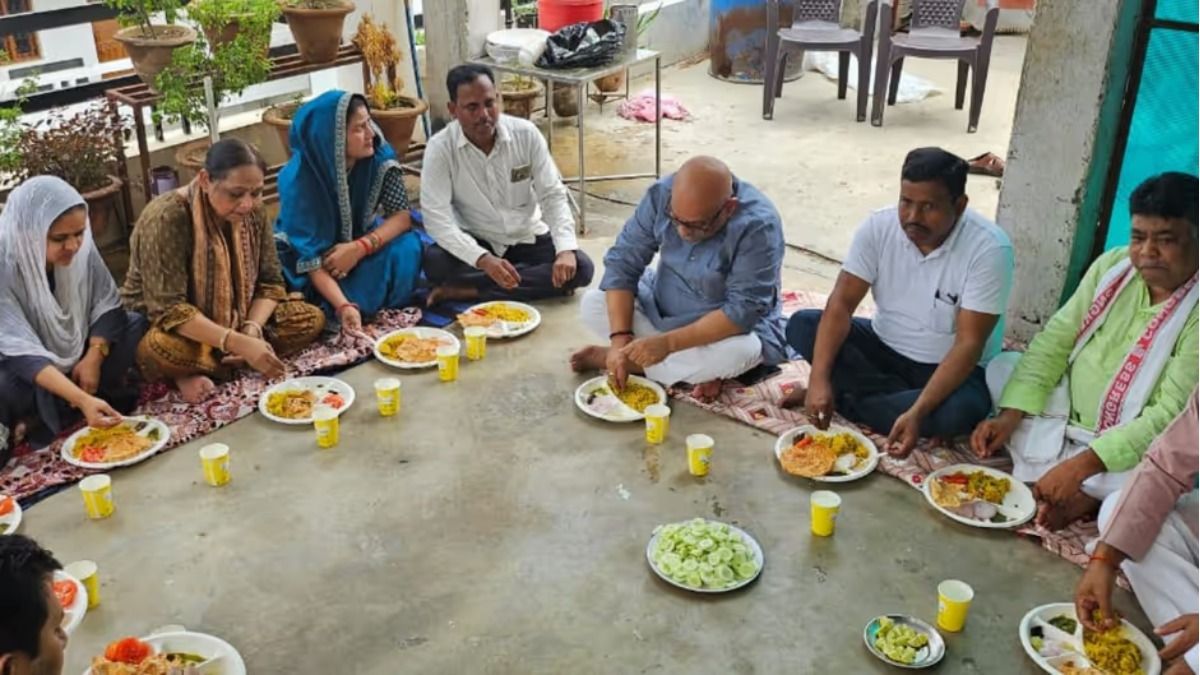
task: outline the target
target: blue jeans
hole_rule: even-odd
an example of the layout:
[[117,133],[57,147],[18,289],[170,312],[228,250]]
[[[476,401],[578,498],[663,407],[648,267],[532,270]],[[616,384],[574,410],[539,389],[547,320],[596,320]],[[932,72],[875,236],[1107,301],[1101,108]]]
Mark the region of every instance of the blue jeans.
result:
[[[836,409],[846,418],[865,425],[882,434],[889,433],[896,419],[912,406],[939,365],[915,362],[888,347],[874,332],[869,319],[853,318],[848,335],[834,363],[831,377]],[[977,366],[962,384],[921,422],[920,432],[923,437],[953,437],[969,434],[990,412],[992,404],[983,368]],[[793,314],[786,325],[787,342],[811,364],[818,327],[822,314],[822,310],[804,310]]]

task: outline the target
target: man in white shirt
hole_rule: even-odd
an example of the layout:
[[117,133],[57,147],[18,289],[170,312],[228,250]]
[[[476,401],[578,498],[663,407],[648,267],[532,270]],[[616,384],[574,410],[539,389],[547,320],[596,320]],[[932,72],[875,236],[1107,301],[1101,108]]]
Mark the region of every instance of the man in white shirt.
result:
[[[788,342],[813,366],[808,389],[794,391],[784,405],[804,404],[808,415],[818,427],[827,429],[835,409],[848,419],[888,434],[888,451],[895,456],[906,457],[921,436],[953,437],[967,434],[990,413],[991,401],[983,366],[1002,349],[1003,321],[1012,284],[1013,250],[1006,233],[979,213],[967,208],[965,189],[968,165],[964,160],[939,148],[919,148],[909,153],[903,164],[899,206],[877,210],[860,226],[824,311],[807,309],[792,316],[786,329]],[[878,309],[872,320],[851,318],[869,290]]]
[[530,121],[501,114],[493,73],[486,67],[463,64],[452,69],[447,77],[450,100],[448,110],[454,121],[430,139],[424,154],[421,187],[421,206],[425,228],[437,244],[426,249],[423,265],[426,277],[435,286],[429,297],[430,306],[442,300],[501,299],[529,300],[566,295],[591,283],[594,267],[586,254],[578,249],[566,191],[542,135]]

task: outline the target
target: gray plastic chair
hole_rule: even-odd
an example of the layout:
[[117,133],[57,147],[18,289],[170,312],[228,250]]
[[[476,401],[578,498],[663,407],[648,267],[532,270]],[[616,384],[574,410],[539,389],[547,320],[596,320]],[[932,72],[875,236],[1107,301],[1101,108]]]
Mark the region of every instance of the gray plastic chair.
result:
[[878,0],[869,0],[863,31],[840,27],[841,0],[792,0],[793,20],[791,27],[779,28],[780,0],[768,0],[767,7],[768,19],[763,98],[763,118],[772,120],[775,100],[781,96],[788,55],[801,59],[805,51],[835,51],[839,53],[838,100],[846,98],[850,54],[858,58],[857,121],[865,121]]
[[937,59],[954,59],[959,62],[954,109],[962,110],[966,89],[967,72],[972,71],[971,101],[968,116],[968,133],[976,132],[985,89],[995,31],[999,16],[999,0],[988,0],[984,28],[980,37],[962,37],[960,27],[964,0],[912,0],[912,17],[908,34],[892,34],[894,0],[882,0],[879,40],[871,122],[875,126],[882,126],[885,91],[888,105],[894,105],[904,60],[908,56]]

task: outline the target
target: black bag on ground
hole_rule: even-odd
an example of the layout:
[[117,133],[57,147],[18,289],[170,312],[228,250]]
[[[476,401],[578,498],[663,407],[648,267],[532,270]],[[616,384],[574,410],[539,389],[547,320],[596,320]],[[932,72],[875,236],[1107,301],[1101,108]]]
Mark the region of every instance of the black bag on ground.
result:
[[547,38],[547,48],[535,64],[538,68],[561,69],[602,66],[609,63],[619,56],[622,51],[625,27],[611,20],[602,20],[590,23],[583,22],[565,26]]

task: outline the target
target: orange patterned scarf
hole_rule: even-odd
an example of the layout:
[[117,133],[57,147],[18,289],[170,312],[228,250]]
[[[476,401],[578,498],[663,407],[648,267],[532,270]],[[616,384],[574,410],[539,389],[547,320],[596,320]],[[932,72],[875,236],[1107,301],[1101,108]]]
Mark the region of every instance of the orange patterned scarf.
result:
[[204,315],[223,327],[236,329],[248,314],[258,276],[260,225],[261,212],[256,210],[243,221],[230,222],[228,238],[223,231],[223,222],[213,211],[205,194],[195,179],[186,190],[193,223],[192,301]]

